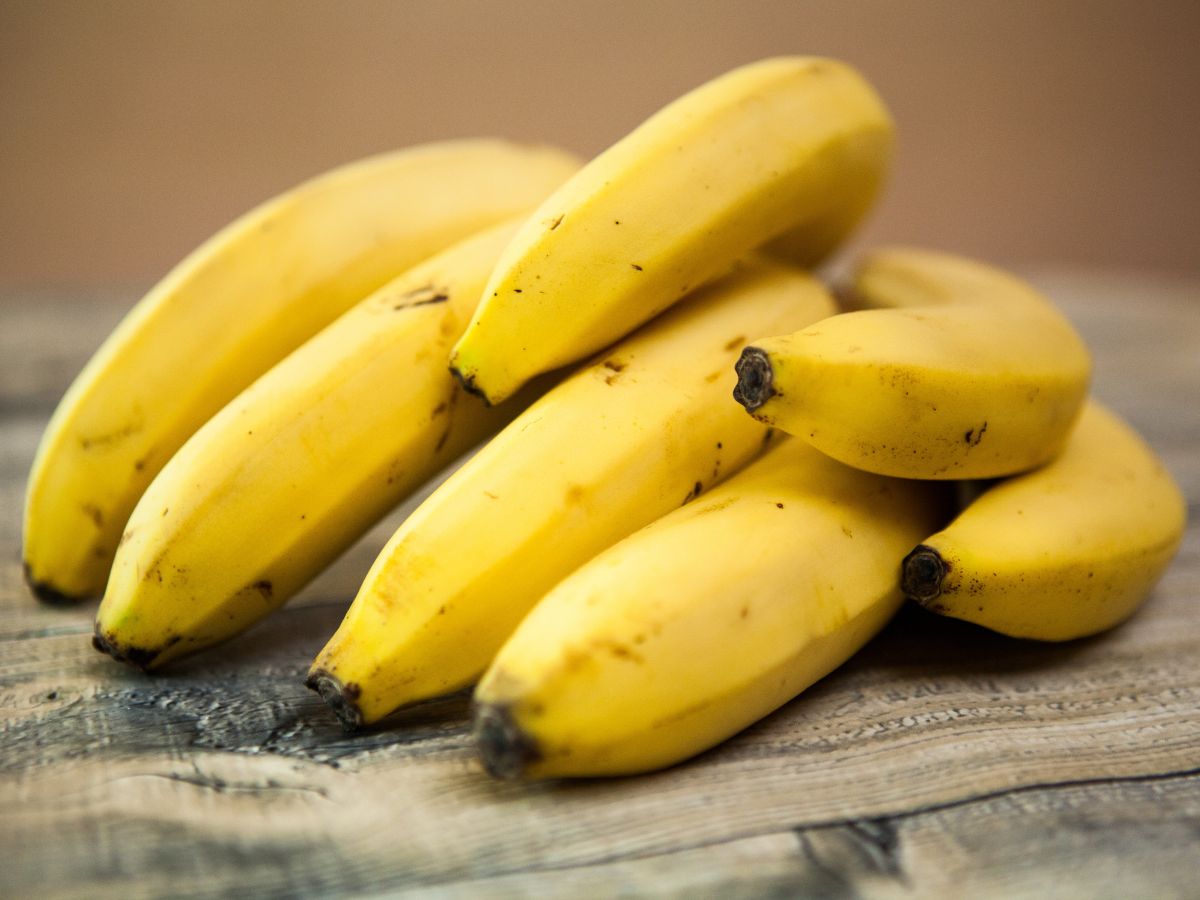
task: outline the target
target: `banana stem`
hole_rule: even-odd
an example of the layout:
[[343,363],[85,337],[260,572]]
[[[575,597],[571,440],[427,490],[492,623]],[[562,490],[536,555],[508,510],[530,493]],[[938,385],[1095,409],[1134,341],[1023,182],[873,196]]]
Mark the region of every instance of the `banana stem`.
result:
[[363,717],[357,702],[361,692],[359,686],[354,683],[343,684],[338,678],[324,670],[316,670],[309,675],[305,682],[305,686],[318,693],[335,714],[346,732],[358,731],[363,725]]
[[734,399],[752,413],[768,401],[775,393],[773,386],[773,370],[768,355],[758,348],[750,346],[744,349],[735,365],[738,381],[733,393]]
[[905,557],[902,566],[902,590],[906,596],[925,607],[940,596],[948,566],[935,548],[923,544],[918,546]]

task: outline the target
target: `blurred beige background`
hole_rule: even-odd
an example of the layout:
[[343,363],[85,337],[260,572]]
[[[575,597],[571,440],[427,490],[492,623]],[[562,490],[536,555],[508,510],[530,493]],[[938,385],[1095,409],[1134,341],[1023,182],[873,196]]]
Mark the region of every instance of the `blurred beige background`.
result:
[[871,77],[893,109],[900,128],[900,154],[886,200],[858,240],[922,242],[1015,264],[1046,262],[1200,272],[1200,5],[1193,0],[1109,2],[1105,0],[790,0],[590,2],[535,0],[445,0],[441,2],[300,2],[236,0],[0,0],[0,285],[132,285],[152,281],[210,233],[259,201],[338,163],[394,147],[438,138],[483,134],[556,142],[584,153],[599,151],[674,96],[731,67],[773,53],[815,53],[847,59]]

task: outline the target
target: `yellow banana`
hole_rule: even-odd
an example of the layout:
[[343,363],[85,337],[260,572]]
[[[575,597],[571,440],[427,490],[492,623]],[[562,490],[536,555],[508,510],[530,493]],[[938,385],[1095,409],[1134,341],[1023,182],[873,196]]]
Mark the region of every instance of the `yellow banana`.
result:
[[873,472],[902,477],[933,479],[989,478],[1016,473],[1046,462],[1061,450],[1086,396],[1091,370],[1089,353],[1070,323],[1030,286],[1003,271],[960,257],[913,249],[893,249],[870,254],[855,272],[853,296],[870,308],[845,313],[793,334],[757,340],[743,351],[737,365],[739,380],[734,396],[756,419],[803,438],[842,463]]
[[980,495],[949,525],[912,551],[903,563],[904,592],[933,612],[961,619],[1016,637],[1058,641],[1094,634],[1119,624],[1138,608],[1166,568],[1180,544],[1187,519],[1183,495],[1157,456],[1127,424],[1093,400],[1086,407],[1063,453],[1045,467],[1000,482]]
[[474,682],[523,615],[550,586],[598,552],[667,511],[695,498],[703,489],[758,454],[767,432],[727,399],[733,381],[732,364],[748,330],[785,323],[794,328],[832,313],[833,301],[823,286],[797,268],[760,260],[702,292],[548,392],[456,472],[405,521],[377,559],[340,628],[313,664],[308,685],[319,690],[349,728],[374,721],[402,705],[457,689]]
[[548,592],[505,644],[475,691],[475,733],[486,768],[500,777],[598,776],[637,773],[669,765],[705,750],[771,712],[846,660],[886,623],[902,601],[896,576],[896,560],[910,538],[942,520],[941,485],[890,479],[842,466],[797,439],[787,441],[697,502],[668,515],[591,560]]
[[493,264],[518,223],[498,226],[423,263],[370,296],[282,360],[202,426],[171,459],[147,489],[128,522],[96,622],[96,648],[146,669],[236,634],[282,604],[412,490],[504,422],[498,414],[463,393],[444,365],[450,346],[464,328]]
[[823,258],[863,216],[878,192],[890,160],[893,124],[874,90],[852,68],[830,59],[794,57],[769,59],[734,70],[673,102],[590,163],[543,203],[508,247],[471,325],[454,350],[451,366],[470,388],[494,404],[504,399],[528,378],[601,349],[724,271],[746,251],[777,238],[774,249],[807,266]]
[[173,453],[207,419],[266,369],[370,292],[432,254],[473,233],[531,208],[576,169],[576,161],[559,151],[492,140],[463,140],[423,146],[351,164],[308,182],[264,204],[234,222],[188,256],[140,301],[78,376],[51,419],[34,462],[25,505],[24,556],[27,579],[37,596],[51,602],[94,596],[103,590],[123,527],[140,494]]

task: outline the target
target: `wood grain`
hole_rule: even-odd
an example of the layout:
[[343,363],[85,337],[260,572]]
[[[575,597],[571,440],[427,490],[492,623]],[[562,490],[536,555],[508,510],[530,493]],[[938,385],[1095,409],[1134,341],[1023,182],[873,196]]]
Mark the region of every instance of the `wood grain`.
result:
[[467,732],[465,693],[406,711],[377,730],[347,737],[300,679],[402,511],[377,528],[291,605],[241,638],[159,675],[144,676],[100,656],[89,645],[93,607],[39,607],[23,588],[19,562],[20,496],[37,439],[64,385],[132,298],[11,297],[0,338],[0,891],[5,896],[278,896],[375,894],[462,897],[642,895],[876,897],[946,896],[1193,897],[1200,830],[1200,455],[1200,283],[1112,273],[1041,271],[1030,275],[1065,307],[1096,350],[1098,395],[1135,423],[1162,454],[1189,497],[1191,525],[1179,556],[1141,612],[1110,634],[1062,645],[1023,644],[910,608],[850,663],[768,719],[692,762],[649,777],[526,786],[493,782],[474,760]]

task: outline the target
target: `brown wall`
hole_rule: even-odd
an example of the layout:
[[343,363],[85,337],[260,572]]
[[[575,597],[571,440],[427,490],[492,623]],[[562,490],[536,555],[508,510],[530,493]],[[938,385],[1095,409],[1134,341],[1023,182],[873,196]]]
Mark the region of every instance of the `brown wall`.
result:
[[1200,271],[1200,5],[1192,0],[820,0],[581,2],[573,0],[444,0],[437,2],[286,2],[281,0],[0,0],[0,283],[128,283],[152,280],[209,233],[260,200],[337,163],[400,145],[449,136],[492,134],[557,142],[588,154],[600,150],[673,96],[733,66],[765,55],[801,52],[838,56],[858,65],[879,87],[900,123],[900,154],[891,189],[862,239],[929,243],[1002,261],[1076,263]]

